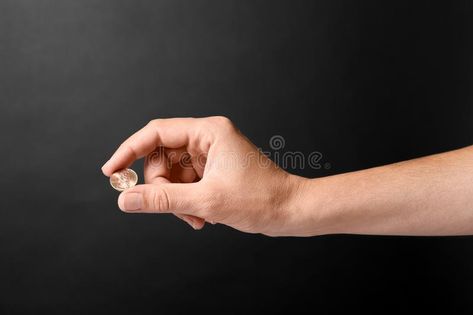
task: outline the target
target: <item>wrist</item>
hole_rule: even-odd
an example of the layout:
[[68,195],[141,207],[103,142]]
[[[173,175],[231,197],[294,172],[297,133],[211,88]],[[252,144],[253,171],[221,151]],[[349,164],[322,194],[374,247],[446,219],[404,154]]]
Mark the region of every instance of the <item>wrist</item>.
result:
[[288,215],[286,219],[285,228],[286,235],[291,236],[311,236],[338,233],[336,214],[340,212],[340,202],[336,195],[336,191],[332,191],[330,177],[311,179],[294,175],[290,175],[289,181],[291,186],[291,190],[286,207]]

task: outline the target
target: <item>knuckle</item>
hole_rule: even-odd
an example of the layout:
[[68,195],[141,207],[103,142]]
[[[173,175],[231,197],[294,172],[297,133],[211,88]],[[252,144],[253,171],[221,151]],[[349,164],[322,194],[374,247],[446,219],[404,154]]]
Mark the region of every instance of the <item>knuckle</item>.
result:
[[121,150],[127,153],[128,154],[130,154],[133,159],[133,160],[137,160],[139,157],[139,156],[135,148],[127,141],[120,145],[119,150]]
[[149,207],[158,212],[162,212],[167,211],[171,208],[170,207],[171,202],[168,194],[165,188],[161,187],[162,188],[157,188],[152,190],[150,198],[146,198],[151,201]]
[[208,129],[217,131],[218,133],[222,133],[226,134],[231,133],[236,131],[236,128],[232,121],[228,118],[224,116],[211,116],[213,117],[208,117],[205,121],[205,128]]
[[234,130],[235,128],[234,124],[233,123],[228,117],[224,116],[213,116],[209,118],[212,124],[224,130]]
[[159,118],[157,119],[153,119],[149,121],[147,125],[153,127],[157,126],[162,120],[163,119],[159,119]]
[[212,117],[209,117],[217,122],[224,123],[231,123],[231,121],[228,117],[221,115],[217,115],[219,116],[210,116]]

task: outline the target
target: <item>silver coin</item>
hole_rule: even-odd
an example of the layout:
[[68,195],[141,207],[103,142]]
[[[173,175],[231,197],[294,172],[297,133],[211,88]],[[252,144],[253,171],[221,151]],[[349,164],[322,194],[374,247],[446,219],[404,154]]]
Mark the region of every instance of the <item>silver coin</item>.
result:
[[127,168],[128,169],[123,169],[114,173],[110,176],[110,183],[113,188],[118,191],[123,191],[126,189],[133,187],[137,184],[138,180],[138,176],[136,172],[131,169]]

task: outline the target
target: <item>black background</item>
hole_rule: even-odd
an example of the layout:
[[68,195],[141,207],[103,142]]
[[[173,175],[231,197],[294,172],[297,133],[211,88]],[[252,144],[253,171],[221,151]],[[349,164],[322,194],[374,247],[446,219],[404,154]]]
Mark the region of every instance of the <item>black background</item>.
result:
[[274,238],[240,233],[224,226],[209,226],[197,232],[171,215],[129,215],[121,213],[116,206],[117,195],[99,169],[122,140],[155,117],[226,115],[260,148],[267,150],[272,135],[282,135],[287,143],[284,150],[323,153],[323,169],[291,170],[305,176],[316,177],[356,170],[457,148],[472,144],[473,3],[469,1],[298,1],[216,0],[212,1],[150,0],[0,0],[0,100],[1,112],[0,313],[5,314],[46,310],[52,313],[169,313],[201,310],[225,312],[248,311],[279,311],[300,308],[325,314],[341,310],[406,311],[414,307],[443,309],[452,312],[473,311],[473,241],[472,237],[434,238],[385,237],[340,235],[309,238]]

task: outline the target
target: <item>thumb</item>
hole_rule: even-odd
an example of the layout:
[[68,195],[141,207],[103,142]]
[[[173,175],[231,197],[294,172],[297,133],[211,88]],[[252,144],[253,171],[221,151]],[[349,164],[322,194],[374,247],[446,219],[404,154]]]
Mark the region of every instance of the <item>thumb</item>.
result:
[[148,184],[138,185],[132,188],[126,190],[121,193],[118,199],[118,205],[121,210],[126,212],[149,213],[172,213],[193,214],[197,209],[201,203],[202,195],[199,183],[168,183],[166,184]]

